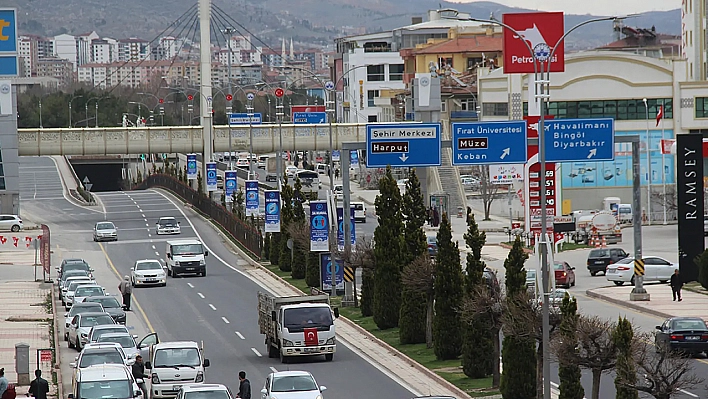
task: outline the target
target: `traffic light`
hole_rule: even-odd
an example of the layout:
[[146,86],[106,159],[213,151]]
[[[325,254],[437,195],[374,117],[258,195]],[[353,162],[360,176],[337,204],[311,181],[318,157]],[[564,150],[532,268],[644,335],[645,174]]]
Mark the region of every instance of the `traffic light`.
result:
[[231,94],[227,94],[226,97],[225,95],[226,101],[232,101],[233,97]]

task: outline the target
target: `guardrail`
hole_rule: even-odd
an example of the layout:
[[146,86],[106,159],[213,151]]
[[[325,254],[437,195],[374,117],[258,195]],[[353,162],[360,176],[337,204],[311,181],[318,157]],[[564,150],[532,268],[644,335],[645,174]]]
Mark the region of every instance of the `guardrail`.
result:
[[156,187],[167,189],[198,210],[209,217],[214,221],[229,235],[234,239],[246,250],[259,259],[261,258],[263,242],[262,233],[252,226],[239,219],[220,204],[215,202],[209,198],[181,182],[175,177],[165,174],[154,174],[147,177],[144,181],[137,185],[134,189],[138,190]]

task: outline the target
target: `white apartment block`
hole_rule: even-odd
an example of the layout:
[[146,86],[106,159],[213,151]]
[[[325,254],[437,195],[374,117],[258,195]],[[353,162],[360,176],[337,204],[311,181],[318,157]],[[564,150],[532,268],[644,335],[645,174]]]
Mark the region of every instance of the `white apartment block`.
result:
[[96,39],[91,42],[91,63],[111,63],[117,61],[118,45],[117,41],[113,39],[107,38],[101,39]]
[[217,61],[222,64],[227,65],[229,64],[229,54],[231,54],[231,62],[230,60],[232,66],[241,64],[241,51],[238,49],[232,49],[230,52],[229,49],[221,49],[217,54]]
[[76,60],[77,66],[92,62],[92,42],[100,38],[94,30],[93,32],[83,34],[75,36],[76,42]]
[[54,54],[58,57],[67,60],[76,66],[77,59],[76,44],[76,39],[73,35],[65,34],[55,36],[52,40],[54,49]]
[[129,61],[138,62],[144,60],[149,60],[151,52],[149,42],[138,38],[129,38],[127,39],[122,39],[118,40],[118,61]]

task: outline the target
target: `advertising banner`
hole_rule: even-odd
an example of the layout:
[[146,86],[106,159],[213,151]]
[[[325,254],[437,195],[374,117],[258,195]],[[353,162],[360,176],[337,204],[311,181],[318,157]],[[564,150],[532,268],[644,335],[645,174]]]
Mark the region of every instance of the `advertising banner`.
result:
[[358,151],[356,150],[351,150],[350,157],[350,165],[353,167],[357,167],[359,166],[359,162]]
[[501,165],[489,165],[489,179],[491,184],[510,184],[516,182],[524,182],[524,164],[508,164],[504,165]]
[[214,162],[209,162],[206,164],[207,172],[207,191],[212,192],[217,190],[217,164]]
[[310,206],[310,251],[328,251],[329,228],[328,211],[328,206],[326,201],[311,201]]
[[701,238],[704,234],[704,191],[702,186],[703,180],[703,151],[701,134],[679,134],[676,139],[678,172],[677,177],[677,200],[679,269],[682,282],[695,281],[698,277],[698,265],[693,261],[705,251],[705,241]]
[[[343,208],[338,206],[337,211],[337,218],[338,226],[337,237],[338,247],[340,251],[344,249],[345,244],[344,243],[344,233],[343,212]],[[351,245],[354,246],[356,242],[355,227],[355,209],[352,207],[350,210],[351,235],[350,240]]]
[[245,183],[245,189],[246,199],[245,204],[246,212],[246,216],[258,216],[259,203],[258,190],[258,180],[247,180]]
[[[322,290],[327,292],[331,291],[332,286],[331,261],[331,257],[330,253],[320,253],[321,279]],[[336,290],[344,290],[344,272],[343,261],[340,259],[335,259],[335,278]]]
[[225,171],[225,180],[224,184],[226,201],[231,202],[235,193],[237,192],[237,171]]
[[[564,72],[564,43],[559,41],[564,33],[564,16],[562,12],[532,12],[530,13],[508,13],[502,15],[502,22],[515,30],[504,29],[503,37],[504,73],[534,73],[534,61],[542,62],[544,66],[544,72],[548,72],[549,58],[550,62],[550,72]],[[554,47],[558,42],[558,46],[551,60],[550,57]],[[532,49],[533,55],[528,49]]]
[[190,179],[197,179],[198,172],[197,169],[197,161],[196,154],[188,154],[187,157],[187,178]]
[[280,232],[280,192],[276,190],[268,190],[264,192],[265,198],[265,233],[275,233]]

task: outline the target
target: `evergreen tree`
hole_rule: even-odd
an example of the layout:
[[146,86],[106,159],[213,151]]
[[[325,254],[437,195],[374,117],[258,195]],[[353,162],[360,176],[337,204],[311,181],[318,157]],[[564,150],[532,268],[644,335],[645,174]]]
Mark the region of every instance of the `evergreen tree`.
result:
[[[199,171],[197,175],[197,186],[198,184],[197,190],[200,196],[204,196],[205,195],[203,183],[203,179],[201,173],[201,171]],[[141,180],[140,173],[140,172],[138,172],[138,176]]]
[[[581,370],[579,366],[575,364],[567,364],[561,361],[559,364],[559,369],[558,373],[560,382],[559,389],[559,399],[583,399],[585,392],[580,380],[581,376]],[[578,317],[577,310],[577,302],[575,298],[571,298],[567,292],[561,304],[560,311],[561,309],[560,339],[567,340],[574,342],[576,339],[576,334]]]
[[269,255],[269,259],[272,265],[279,265],[280,249],[280,241],[281,233],[271,233],[270,246]]
[[374,294],[375,278],[375,274],[373,269],[364,268],[362,271],[362,275],[361,294],[360,305],[361,313],[363,317],[373,316],[374,308]]
[[636,385],[637,377],[636,366],[632,354],[632,348],[634,336],[634,332],[630,321],[623,317],[620,317],[618,322],[613,331],[612,338],[618,350],[616,365],[616,375],[615,379],[616,395],[616,399],[639,399],[638,390],[627,387],[628,386]]
[[500,389],[503,398],[510,399],[536,399],[536,351],[533,340],[517,337],[510,335],[506,335],[503,340],[502,353],[503,364]]
[[315,287],[320,288],[321,284],[320,279],[320,267],[319,252],[309,251],[307,257],[306,272],[305,279],[308,287]]
[[[406,184],[406,191],[402,199],[403,207],[402,211],[405,218],[404,238],[406,251],[404,265],[412,262],[419,256],[427,251],[426,237],[423,227],[425,220],[425,207],[419,181],[413,168]],[[399,318],[399,339],[402,344],[426,343],[426,293],[419,290],[410,288],[404,285],[401,300],[401,308]]]
[[287,247],[287,241],[291,238],[287,231],[288,227],[294,218],[292,201],[293,197],[293,188],[284,183],[281,194],[281,227],[280,248],[279,267],[281,271],[290,272],[292,268],[291,253],[291,249]]
[[[490,330],[485,324],[484,316],[478,315],[472,323],[463,327],[462,361],[463,371],[465,375],[471,378],[482,378],[492,374],[494,363],[494,348],[492,340],[499,337],[494,337]],[[474,219],[474,215],[470,215],[467,233],[463,236],[469,250],[466,257],[466,296],[474,295],[475,287],[486,283],[483,279],[484,270],[486,266],[481,257],[481,251],[486,241],[486,233],[479,230],[478,225]]]
[[271,233],[266,233],[263,240],[263,244],[262,259],[270,259],[270,249]]
[[[306,224],[306,217],[303,205],[303,200],[302,185],[300,179],[296,178],[294,185],[293,200],[293,223],[304,230],[307,229],[309,232],[309,224]],[[294,248],[293,259],[291,267],[291,277],[294,279],[303,279],[306,275],[306,263],[307,261],[306,252],[309,252],[309,248],[302,248],[302,243],[294,243],[295,247]]]
[[519,236],[516,236],[513,246],[509,253],[507,258],[504,263],[505,273],[505,284],[507,296],[512,298],[526,291],[526,271],[524,267],[524,263],[528,258],[528,254],[524,252],[522,243]]
[[398,326],[400,312],[402,284],[401,279],[401,270],[404,263],[403,220],[401,209],[402,201],[399,189],[389,166],[379,182],[380,193],[375,200],[375,206],[379,224],[376,228],[374,234],[375,245],[374,256],[376,267],[374,273],[373,312],[374,322],[382,330]]
[[435,260],[435,315],[433,323],[434,350],[436,357],[440,360],[456,359],[461,354],[462,335],[461,322],[458,310],[462,302],[464,291],[463,282],[464,278],[462,274],[458,244],[453,242],[451,227],[446,213],[443,213],[439,231],[437,237],[438,253]]

